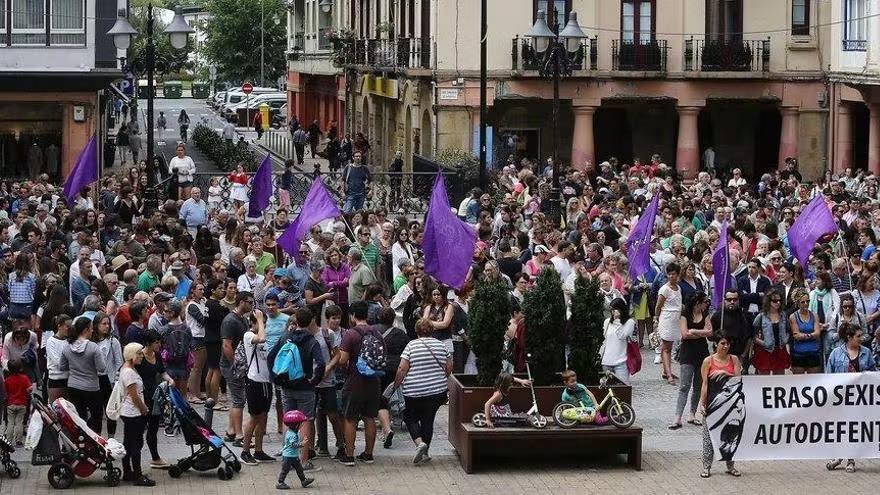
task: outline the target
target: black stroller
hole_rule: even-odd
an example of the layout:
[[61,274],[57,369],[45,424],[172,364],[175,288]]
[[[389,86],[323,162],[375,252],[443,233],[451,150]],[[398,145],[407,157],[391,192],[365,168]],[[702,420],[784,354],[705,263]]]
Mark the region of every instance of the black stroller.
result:
[[0,435],[0,462],[10,478],[15,479],[19,478],[21,475],[21,471],[16,462],[11,459],[11,455],[15,450],[13,446],[4,435]]
[[169,475],[173,478],[177,478],[190,469],[197,471],[204,472],[217,469],[217,477],[221,480],[228,480],[241,470],[241,463],[235,454],[227,445],[195,411],[176,388],[168,387],[168,401],[187,445],[191,447],[191,455],[181,459],[169,468]]

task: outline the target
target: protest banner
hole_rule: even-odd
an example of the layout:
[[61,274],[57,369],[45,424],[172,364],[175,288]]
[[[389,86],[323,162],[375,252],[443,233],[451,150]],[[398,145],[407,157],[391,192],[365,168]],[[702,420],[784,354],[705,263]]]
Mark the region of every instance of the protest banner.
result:
[[859,373],[749,376],[731,378],[724,387],[706,407],[706,421],[717,460],[821,459],[840,458],[880,458],[880,372]]

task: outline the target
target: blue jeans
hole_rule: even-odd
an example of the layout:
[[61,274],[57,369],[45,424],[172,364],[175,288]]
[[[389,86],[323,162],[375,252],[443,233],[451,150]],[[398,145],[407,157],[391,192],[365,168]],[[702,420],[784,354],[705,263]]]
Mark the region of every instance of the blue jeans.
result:
[[346,214],[350,214],[354,212],[362,210],[364,205],[365,199],[365,193],[352,193],[347,195],[343,208],[343,212]]

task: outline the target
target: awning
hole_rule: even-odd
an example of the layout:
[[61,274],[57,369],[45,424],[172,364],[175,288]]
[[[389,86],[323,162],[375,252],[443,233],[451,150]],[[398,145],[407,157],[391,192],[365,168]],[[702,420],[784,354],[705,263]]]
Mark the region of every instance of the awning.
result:
[[126,104],[130,103],[129,97],[124,94],[115,84],[112,83],[108,85],[111,92],[114,96],[114,98],[121,100]]
[[20,93],[35,92],[66,92],[99,91],[115,81],[123,78],[123,73],[117,69],[95,69],[87,72],[54,72],[8,71],[0,72],[0,91],[7,92],[11,91]]

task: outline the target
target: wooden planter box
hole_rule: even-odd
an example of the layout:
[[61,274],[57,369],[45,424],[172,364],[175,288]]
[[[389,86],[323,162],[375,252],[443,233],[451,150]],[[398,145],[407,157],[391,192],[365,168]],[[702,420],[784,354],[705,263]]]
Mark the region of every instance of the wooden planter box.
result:
[[[524,456],[566,456],[604,452],[622,452],[628,454],[629,464],[639,470],[641,465],[641,428],[619,429],[613,426],[585,426],[565,430],[552,424],[552,410],[560,401],[563,385],[534,387],[540,413],[550,420],[548,427],[540,430],[529,427],[517,427],[488,429],[472,427],[471,422],[472,415],[482,411],[485,403],[494,391],[493,387],[477,386],[475,375],[451,375],[449,382],[449,440],[458,453],[463,469],[469,473],[473,472],[476,458]],[[531,408],[531,395],[528,387],[513,386],[510,393],[510,402],[513,412],[523,412]],[[627,385],[613,386],[617,398],[631,403],[633,389]],[[607,392],[598,387],[587,386],[600,402]],[[541,442],[544,446],[536,449],[533,442]],[[585,448],[585,442],[591,442],[589,448]]]

